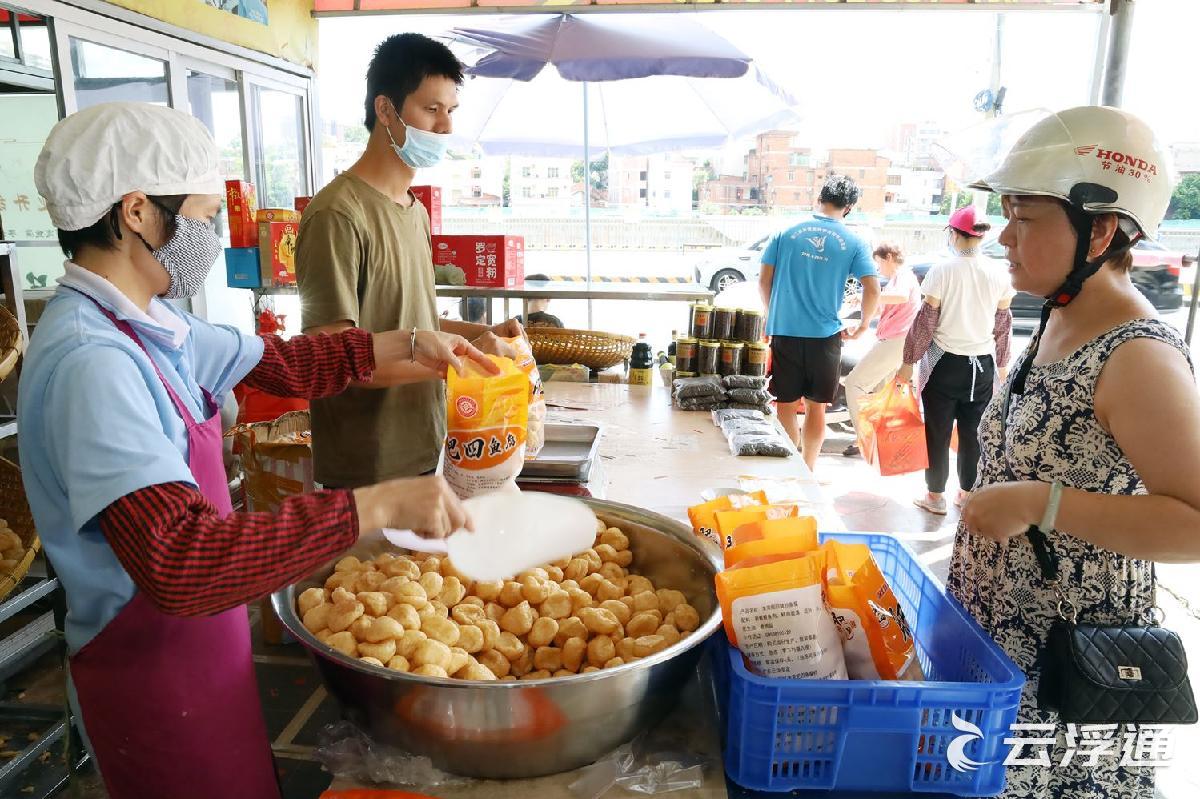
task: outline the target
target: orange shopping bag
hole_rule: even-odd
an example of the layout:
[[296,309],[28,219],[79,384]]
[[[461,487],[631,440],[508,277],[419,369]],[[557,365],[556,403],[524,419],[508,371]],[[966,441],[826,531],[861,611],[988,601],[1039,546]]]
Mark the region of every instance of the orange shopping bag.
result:
[[859,414],[860,449],[869,463],[875,466],[882,476],[898,475],[923,470],[929,466],[924,426],[919,407],[911,385],[901,381],[893,381],[864,401]]

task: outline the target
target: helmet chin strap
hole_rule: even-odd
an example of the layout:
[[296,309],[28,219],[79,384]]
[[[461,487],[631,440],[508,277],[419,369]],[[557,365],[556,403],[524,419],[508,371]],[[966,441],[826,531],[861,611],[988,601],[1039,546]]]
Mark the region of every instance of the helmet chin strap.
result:
[[1132,249],[1141,236],[1130,236],[1128,243],[1120,245],[1110,245],[1103,254],[1092,260],[1088,259],[1095,217],[1082,209],[1082,204],[1064,203],[1064,208],[1077,236],[1077,240],[1072,268],[1066,279],[1060,287],[1047,296],[1041,311],[1039,327],[1031,342],[1030,349],[1013,379],[1010,393],[1024,394],[1027,378],[1052,311],[1069,305],[1080,293],[1086,280],[1095,274],[1108,261],[1121,256]]

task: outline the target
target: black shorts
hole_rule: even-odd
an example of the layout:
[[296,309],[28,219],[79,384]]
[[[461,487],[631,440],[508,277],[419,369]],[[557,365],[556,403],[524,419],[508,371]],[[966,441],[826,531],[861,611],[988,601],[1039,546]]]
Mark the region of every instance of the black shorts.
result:
[[784,336],[772,336],[771,343],[772,363],[770,389],[781,403],[790,403],[805,399],[821,403],[832,403],[836,397],[840,380],[840,365],[843,339],[840,332],[828,338],[807,338]]

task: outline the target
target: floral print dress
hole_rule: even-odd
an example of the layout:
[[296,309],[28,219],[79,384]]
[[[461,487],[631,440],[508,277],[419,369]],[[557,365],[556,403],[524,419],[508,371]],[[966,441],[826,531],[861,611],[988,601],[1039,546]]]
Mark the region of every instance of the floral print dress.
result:
[[[981,457],[978,486],[1015,481],[1060,481],[1066,487],[1107,494],[1145,494],[1143,483],[1111,435],[1102,428],[1094,413],[1095,387],[1105,365],[1118,346],[1137,338],[1149,338],[1169,344],[1191,359],[1180,335],[1159,319],[1137,319],[1120,325],[1089,342],[1062,360],[1030,369],[1024,395],[1013,397],[1006,426],[1001,421],[1013,376],[988,406],[980,425]],[[1049,754],[1054,767],[1009,766],[1005,799],[1154,799],[1154,769],[1143,766],[1120,766],[1121,743],[1115,745],[1116,755],[1100,759],[1097,767],[1079,758],[1062,767],[1067,730],[1055,713],[1039,711],[1036,698],[1040,672],[1037,659],[1051,623],[1057,618],[1057,598],[1042,582],[1040,571],[1027,537],[1019,536],[1004,544],[969,534],[959,522],[948,582],[948,588],[1028,676],[1017,721],[1028,724],[1056,724],[1058,743]],[[1137,619],[1154,604],[1154,581],[1151,563],[1121,555],[1058,531],[1049,536],[1060,561],[1061,583],[1085,623],[1118,624]],[[1048,732],[1023,732],[1017,738],[1050,737]],[[1012,376],[1035,348],[1031,345],[1013,369]]]

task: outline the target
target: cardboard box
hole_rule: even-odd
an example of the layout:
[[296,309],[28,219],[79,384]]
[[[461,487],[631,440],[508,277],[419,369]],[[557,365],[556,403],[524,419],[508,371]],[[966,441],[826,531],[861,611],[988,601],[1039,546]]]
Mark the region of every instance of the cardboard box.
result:
[[257,213],[259,237],[258,242],[260,262],[260,275],[263,286],[280,286],[296,284],[295,265],[295,254],[299,227],[300,213],[290,209],[262,209]]
[[261,271],[258,247],[238,247],[224,248],[227,273],[227,286],[237,288],[258,288],[262,286],[261,277]]
[[226,184],[227,210],[231,247],[236,248],[256,247],[258,243],[258,232],[256,224],[257,202],[255,186],[245,181],[229,180]]
[[442,188],[433,186],[412,186],[411,190],[416,197],[426,208],[430,221],[431,236],[442,235]]
[[432,248],[434,265],[456,265],[466,273],[466,282],[468,286],[501,288],[512,288],[524,283],[524,241],[522,236],[488,235],[433,235]]
[[302,197],[296,197],[294,201],[294,207],[297,213],[303,214],[303,213],[313,198],[310,196],[304,196]]

